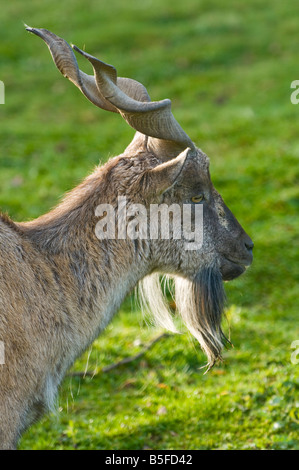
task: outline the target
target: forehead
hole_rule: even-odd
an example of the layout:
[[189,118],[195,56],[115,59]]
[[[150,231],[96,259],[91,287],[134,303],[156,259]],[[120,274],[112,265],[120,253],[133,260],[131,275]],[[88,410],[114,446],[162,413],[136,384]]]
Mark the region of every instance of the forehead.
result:
[[190,155],[190,156],[185,163],[183,178],[184,182],[184,185],[192,186],[197,183],[204,182],[210,179],[210,175],[209,171],[210,161],[206,154],[199,149],[197,149],[196,155]]
[[207,171],[209,170],[210,163],[210,159],[208,157],[201,149],[197,149],[197,152],[195,157],[194,158],[198,166]]

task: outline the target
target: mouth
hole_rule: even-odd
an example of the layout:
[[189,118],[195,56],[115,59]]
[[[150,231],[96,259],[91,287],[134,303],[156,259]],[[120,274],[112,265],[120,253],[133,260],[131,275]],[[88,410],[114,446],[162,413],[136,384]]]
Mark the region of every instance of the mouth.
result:
[[238,277],[245,272],[249,265],[246,265],[238,261],[223,257],[220,269],[223,281],[229,281],[234,279]]

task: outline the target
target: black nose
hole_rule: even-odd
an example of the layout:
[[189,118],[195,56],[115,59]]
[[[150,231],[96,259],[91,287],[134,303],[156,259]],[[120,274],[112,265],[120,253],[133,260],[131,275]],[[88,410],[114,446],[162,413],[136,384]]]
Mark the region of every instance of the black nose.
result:
[[254,247],[254,244],[252,240],[251,239],[247,239],[245,242],[245,245],[248,251],[252,251]]

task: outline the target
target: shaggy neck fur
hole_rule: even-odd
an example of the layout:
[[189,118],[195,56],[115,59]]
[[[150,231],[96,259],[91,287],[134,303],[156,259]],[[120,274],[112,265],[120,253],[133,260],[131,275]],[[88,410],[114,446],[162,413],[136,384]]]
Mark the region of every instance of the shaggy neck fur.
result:
[[[67,315],[68,320],[61,330],[61,339],[67,334],[74,352],[66,351],[67,363],[60,365],[64,371],[99,334],[104,329],[120,306],[125,297],[134,287],[138,281],[150,272],[148,246],[131,240],[100,240],[96,237],[95,230],[98,219],[95,215],[96,207],[101,203],[115,204],[117,199],[112,182],[114,169],[123,163],[118,156],[103,167],[98,169],[81,184],[67,195],[63,202],[49,213],[31,222],[17,224],[17,229],[22,232],[24,238],[43,255],[45,270],[50,268],[49,278],[57,285],[57,297]],[[72,324],[81,326],[75,330]],[[66,345],[64,349],[69,349],[70,345]]]

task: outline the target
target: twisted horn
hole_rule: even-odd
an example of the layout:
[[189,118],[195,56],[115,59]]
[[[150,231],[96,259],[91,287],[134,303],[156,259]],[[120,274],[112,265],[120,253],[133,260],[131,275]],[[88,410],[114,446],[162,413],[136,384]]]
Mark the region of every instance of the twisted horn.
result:
[[85,96],[94,104],[102,109],[121,114],[128,124],[137,131],[150,137],[147,145],[155,152],[165,159],[172,158],[187,147],[194,149],[194,144],[175,119],[171,111],[171,101],[167,99],[160,101],[152,102],[145,87],[140,83],[132,79],[117,77],[117,71],[113,66],[105,63],[74,46],[73,49],[82,55],[92,64],[94,71],[94,76],[88,75],[80,70],[72,48],[65,40],[45,29],[32,28],[27,26],[27,31],[35,34],[43,39],[48,46],[55,64],[61,73],[76,85]]

